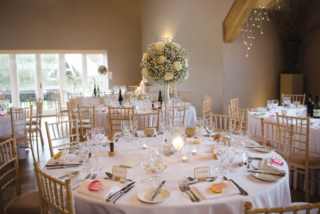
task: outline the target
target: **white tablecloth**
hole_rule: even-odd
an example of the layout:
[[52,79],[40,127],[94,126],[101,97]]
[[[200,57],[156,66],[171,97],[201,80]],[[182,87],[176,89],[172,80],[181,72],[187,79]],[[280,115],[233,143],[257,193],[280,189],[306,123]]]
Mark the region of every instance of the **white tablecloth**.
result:
[[87,98],[82,98],[82,106],[91,107],[94,105],[100,104],[100,98],[92,97],[85,97]]
[[[12,117],[8,114],[3,115],[5,116],[0,116],[0,136],[9,135],[13,134],[12,133],[11,118]],[[19,147],[18,149],[17,147],[18,158],[21,159],[25,159],[27,157],[26,154],[25,148],[23,148]],[[24,132],[22,131],[20,131],[17,133],[24,134]],[[20,129],[23,127],[18,126],[18,129]],[[25,121],[21,121],[21,123],[25,123]],[[19,122],[18,120],[17,122]]]
[[[178,183],[184,180],[184,175],[190,176],[194,176],[194,167],[210,166],[212,176],[216,175],[215,167],[219,165],[219,161],[212,159],[212,153],[211,149],[213,142],[205,142],[200,145],[200,150],[199,154],[190,158],[189,162],[185,163],[181,163],[181,155],[178,154],[172,157],[165,157],[165,164],[169,167],[162,175],[162,179],[167,181],[163,188],[169,190],[171,194],[171,198],[167,201],[159,204],[149,204],[139,201],[136,195],[140,191],[146,188],[156,187],[152,185],[143,185],[139,182],[144,176],[144,171],[139,164],[128,170],[127,178],[132,179],[137,182],[135,187],[116,204],[108,203],[104,200],[82,194],[74,190],[76,214],[111,213],[158,214],[174,214],[178,213],[185,214],[194,214],[201,213],[214,214],[238,214],[244,213],[244,202],[251,201],[255,208],[270,207],[289,206],[291,202],[290,190],[288,176],[276,182],[267,182],[256,179],[246,170],[246,167],[240,167],[238,163],[241,161],[241,157],[237,155],[232,166],[236,172],[226,176],[235,181],[244,189],[249,193],[249,196],[236,195],[210,200],[201,201],[200,203],[192,203],[187,195],[179,190]],[[125,142],[123,138],[118,141],[118,150],[115,157],[108,157],[107,151],[103,151],[99,158],[99,166],[103,167],[96,179],[121,186],[119,182],[104,180],[106,170],[112,173],[112,167],[130,160],[135,161],[139,161],[139,153],[142,149],[138,140],[131,142]],[[154,138],[141,138],[141,140],[149,140],[149,148],[159,148],[162,144],[162,136]],[[270,153],[268,154],[248,151],[250,156],[268,158],[276,153]],[[70,168],[58,170],[44,170],[49,174],[53,175],[59,172],[64,171],[76,170],[79,168]],[[259,166],[259,161],[253,160],[253,166]],[[81,173],[80,179],[86,178],[87,173]],[[95,163],[93,158],[89,158],[90,162]],[[148,176],[153,175],[149,169]],[[229,166],[226,160],[224,166]],[[188,139],[188,144],[191,144],[190,139]],[[213,183],[208,183],[209,188]],[[243,151],[243,147],[238,150]]]
[[[296,108],[289,109],[281,107],[279,107],[271,112],[264,115],[258,116],[254,115],[262,112],[250,112],[248,117],[249,123],[249,130],[253,137],[257,137],[262,138],[261,131],[261,118],[264,118],[264,121],[277,122],[276,117],[276,111],[280,114],[282,109],[287,110],[287,116],[296,116]],[[310,120],[311,125],[310,128],[310,133],[309,140],[310,138],[309,147],[309,151],[320,154],[320,142],[319,144],[320,136],[320,120],[312,118]],[[315,182],[310,185],[310,194],[314,195],[319,194],[320,196],[320,182]],[[292,178],[293,188],[299,188],[300,184],[299,177],[297,172],[295,172]],[[320,171],[316,170],[310,170],[310,179],[320,179]],[[293,145],[300,146],[304,146],[304,144],[297,142],[293,142]],[[303,140],[300,135],[295,135],[294,138]],[[272,118],[271,115],[275,115]]]

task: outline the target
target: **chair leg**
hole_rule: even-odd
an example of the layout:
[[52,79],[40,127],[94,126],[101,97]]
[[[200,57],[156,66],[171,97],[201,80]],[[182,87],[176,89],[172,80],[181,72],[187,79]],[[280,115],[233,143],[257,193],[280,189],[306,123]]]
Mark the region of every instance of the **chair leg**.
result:
[[36,161],[33,148],[32,138],[32,134],[29,134],[29,142],[32,154],[33,158],[35,164],[36,162]]
[[305,182],[304,180],[305,188],[305,194],[306,202],[309,202],[309,169],[306,169],[305,172]]
[[41,128],[39,131],[40,135],[40,137],[42,145],[42,151],[44,151],[44,144]]
[[38,139],[37,132],[35,132],[36,142],[37,149],[38,163],[39,161],[39,150]]

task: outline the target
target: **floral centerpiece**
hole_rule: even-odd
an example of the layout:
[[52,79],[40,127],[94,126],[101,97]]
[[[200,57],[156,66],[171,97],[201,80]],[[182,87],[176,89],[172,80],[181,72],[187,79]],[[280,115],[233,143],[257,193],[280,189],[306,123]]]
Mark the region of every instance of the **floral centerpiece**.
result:
[[149,95],[147,94],[139,94],[138,96],[138,100],[144,100],[149,98]]
[[101,75],[106,75],[107,73],[107,68],[105,66],[101,65],[102,66],[99,66],[98,70],[98,74]]
[[142,69],[142,74],[145,79],[154,83],[161,85],[169,85],[173,84],[178,85],[188,78],[189,72],[188,62],[189,58],[189,52],[178,44],[173,41],[168,37],[166,38],[160,39],[160,41],[156,43],[151,43],[148,47],[147,52],[143,54],[141,65]]

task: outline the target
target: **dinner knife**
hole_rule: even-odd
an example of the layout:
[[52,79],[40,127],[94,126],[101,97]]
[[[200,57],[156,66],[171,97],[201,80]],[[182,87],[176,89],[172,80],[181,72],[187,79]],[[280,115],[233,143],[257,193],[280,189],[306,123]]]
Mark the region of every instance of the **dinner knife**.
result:
[[211,178],[203,181],[198,181],[200,180],[191,183],[187,183],[190,185],[195,184],[201,182],[211,182],[215,181],[218,177],[219,176],[214,177],[210,177],[212,178],[208,177],[206,178]]
[[112,195],[105,200],[108,202],[109,202],[115,198],[117,196],[122,193],[135,183],[136,182],[133,182],[124,187],[120,190]]
[[70,173],[69,174],[58,177],[57,179],[61,179],[69,176],[72,175],[76,174],[82,171],[82,170],[78,171],[77,171]]
[[278,176],[282,176],[282,177],[286,176],[286,174],[276,173],[262,172],[249,170],[247,171],[249,172],[263,174],[274,175]]
[[257,157],[250,157],[251,159],[256,160],[263,160],[263,158]]
[[132,189],[133,189],[134,185],[132,186],[131,186],[126,190],[119,196],[115,199],[113,203],[117,203],[122,197]]
[[153,196],[152,195],[151,201],[155,201],[154,200],[160,191],[162,187],[165,183],[167,181],[163,181],[159,186],[157,190]]
[[65,166],[78,165],[83,165],[80,163],[73,163],[75,164],[69,163],[71,164],[47,164],[46,167],[59,166]]

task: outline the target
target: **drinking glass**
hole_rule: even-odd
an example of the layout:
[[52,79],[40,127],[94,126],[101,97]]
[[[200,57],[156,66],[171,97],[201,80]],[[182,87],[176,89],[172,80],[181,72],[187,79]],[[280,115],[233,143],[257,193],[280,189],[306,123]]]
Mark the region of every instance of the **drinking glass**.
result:
[[147,174],[147,170],[153,165],[153,161],[152,154],[150,151],[146,150],[147,151],[141,151],[139,155],[140,163],[143,170],[145,170],[145,177],[142,181],[141,179],[141,183],[145,185],[150,184],[150,180],[148,178]]
[[162,179],[161,175],[160,175],[162,171],[164,168],[165,159],[163,155],[161,155],[161,152],[159,155],[155,155],[153,159],[154,161],[153,160],[155,170],[155,174],[156,173],[154,177],[155,185],[158,186],[160,185]]
[[230,164],[229,168],[230,169],[226,171],[229,173],[233,173],[235,171],[231,169],[231,166],[235,156],[235,150],[234,146],[230,146],[227,151],[226,157],[228,160]]
[[272,99],[274,109],[278,109],[277,108],[279,104],[279,100],[275,99],[273,101]]
[[128,121],[121,121],[121,125],[122,131],[124,135],[127,135],[126,140],[126,142],[129,142],[129,125]]
[[87,167],[88,158],[90,151],[90,147],[89,149],[88,144],[84,143],[82,143],[80,148],[80,152],[82,161],[84,164],[82,168],[82,169],[86,171],[88,170]]
[[99,141],[102,142],[105,136],[105,129],[102,127],[98,127],[94,129],[96,141],[97,140]]
[[88,144],[89,146],[91,142],[94,141],[94,135],[95,137],[94,130],[95,129],[87,129],[86,132],[86,136]]
[[222,177],[224,174],[224,170],[222,164],[226,157],[225,155],[224,155],[227,149],[227,146],[221,141],[219,141],[215,148],[216,150],[216,154],[220,163],[220,165],[218,169],[220,170],[220,173],[219,173]]
[[206,129],[209,134],[210,141],[214,141],[213,140],[211,137],[211,136],[215,128],[215,122],[212,120],[208,120],[207,123]]
[[272,100],[268,100],[267,103],[267,107],[269,110],[269,112],[272,108]]
[[202,120],[197,120],[196,125],[196,130],[198,134],[198,137],[201,137],[202,127],[203,129],[203,124]]
[[98,164],[98,158],[101,153],[102,149],[102,144],[100,142],[96,141],[92,144],[91,148],[91,152],[94,157],[95,157],[96,163],[96,167],[91,170],[96,171],[98,171],[103,168],[101,167],[99,167]]
[[130,127],[133,133],[134,138],[136,135],[136,131],[138,128],[138,122],[135,118],[131,123],[131,127]]
[[243,153],[246,154],[247,139],[246,135],[242,135],[240,138],[241,143],[244,148]]

